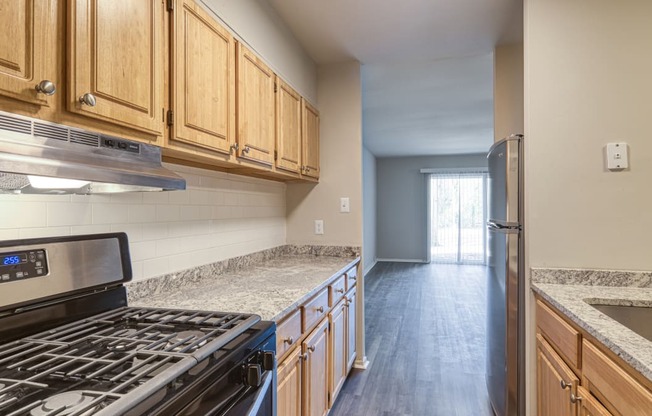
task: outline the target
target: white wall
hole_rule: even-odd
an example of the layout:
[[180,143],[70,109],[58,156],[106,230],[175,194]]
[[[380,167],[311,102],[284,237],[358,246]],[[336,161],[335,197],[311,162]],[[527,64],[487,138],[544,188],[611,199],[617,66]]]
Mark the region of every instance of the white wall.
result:
[[377,257],[376,248],[376,219],[377,203],[376,204],[377,195],[376,157],[363,145],[362,175],[363,189],[363,243],[364,275],[370,270],[376,262]]
[[208,8],[234,32],[240,40],[244,40],[251,48],[267,62],[274,71],[313,104],[317,106],[317,70],[315,62],[311,59],[272,7],[264,0],[201,0]]
[[[362,136],[360,66],[358,61],[338,64],[320,66],[318,74],[318,94],[320,98],[320,179],[318,184],[288,184],[287,195],[287,240],[289,244],[311,244],[360,246],[362,242]],[[341,197],[350,197],[350,213],[339,213],[339,202]],[[324,220],[324,235],[314,235],[314,222],[317,218]]]
[[459,155],[383,158],[377,158],[377,256],[379,260],[383,259],[420,262],[427,261],[427,210],[428,206],[427,195],[427,175],[420,173],[420,169],[427,168],[450,168],[487,167],[486,154],[476,154],[474,155]]
[[523,44],[496,46],[494,53],[494,139],[499,140],[512,134],[522,134],[524,130],[524,84],[523,61]]
[[285,200],[286,184],[173,165],[166,165],[187,179],[188,190],[181,191],[103,195],[0,195],[0,240],[124,231],[128,234],[135,280],[160,275],[270,248],[285,244]]

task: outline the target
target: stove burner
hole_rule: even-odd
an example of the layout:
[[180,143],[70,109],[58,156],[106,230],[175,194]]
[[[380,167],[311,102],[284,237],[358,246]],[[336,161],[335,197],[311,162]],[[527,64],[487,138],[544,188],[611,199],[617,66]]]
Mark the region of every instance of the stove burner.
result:
[[[41,416],[55,414],[58,416],[65,416],[77,412],[85,407],[94,400],[93,397],[87,396],[86,397],[82,391],[71,391],[59,394],[50,397],[44,400],[41,405],[29,411],[31,416]],[[96,407],[92,407],[79,416],[86,416],[91,415],[94,411]]]
[[[172,351],[179,351],[189,346],[194,343],[199,339],[205,336],[206,334],[200,331],[194,330],[189,330],[176,333],[174,337],[169,340],[167,345],[166,350],[172,348]],[[203,340],[196,345],[194,345],[189,349],[184,352],[189,352],[194,351],[203,346],[207,343],[207,340]]]

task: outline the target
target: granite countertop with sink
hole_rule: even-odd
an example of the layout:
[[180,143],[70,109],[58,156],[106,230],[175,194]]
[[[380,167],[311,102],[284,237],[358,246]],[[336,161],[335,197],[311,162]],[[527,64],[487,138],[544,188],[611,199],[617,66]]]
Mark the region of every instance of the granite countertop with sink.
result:
[[652,272],[639,272],[565,269],[544,269],[532,268],[531,273],[533,291],[554,306],[571,320],[602,343],[652,382],[652,341],[648,340],[589,305],[591,304],[652,307]]
[[360,258],[354,250],[346,250],[341,252],[315,253],[304,250],[277,251],[251,259],[247,256],[237,259],[230,259],[231,265],[220,262],[156,278],[133,282],[128,285],[129,305],[134,306],[247,313],[257,314],[264,320],[280,321],[291,311],[359,262]]

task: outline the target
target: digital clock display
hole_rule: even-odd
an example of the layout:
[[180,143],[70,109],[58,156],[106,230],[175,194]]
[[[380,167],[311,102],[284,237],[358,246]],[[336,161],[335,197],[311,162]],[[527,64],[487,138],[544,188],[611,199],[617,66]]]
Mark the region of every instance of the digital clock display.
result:
[[0,266],[11,266],[20,264],[28,262],[27,261],[27,255],[23,253],[19,254],[13,254],[0,256]]

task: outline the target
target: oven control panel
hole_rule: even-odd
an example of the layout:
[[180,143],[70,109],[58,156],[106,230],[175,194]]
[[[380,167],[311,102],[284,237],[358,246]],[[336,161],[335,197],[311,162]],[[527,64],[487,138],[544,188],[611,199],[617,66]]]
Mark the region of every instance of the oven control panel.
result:
[[33,250],[14,252],[0,253],[0,283],[23,280],[25,279],[44,276],[48,274],[48,268],[45,250],[38,250]]

